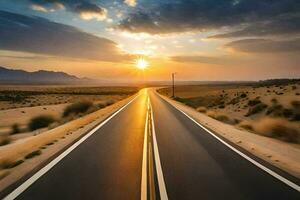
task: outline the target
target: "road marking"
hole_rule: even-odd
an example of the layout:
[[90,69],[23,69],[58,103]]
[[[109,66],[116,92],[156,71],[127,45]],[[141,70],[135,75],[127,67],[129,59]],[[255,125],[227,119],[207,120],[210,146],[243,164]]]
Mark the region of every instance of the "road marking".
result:
[[226,146],[232,150],[256,166],[269,174],[287,185],[296,190],[299,192],[300,192],[300,186],[287,179],[280,175],[268,168],[256,161],[240,151],[223,140],[208,129],[202,125],[198,122],[183,111],[178,108],[174,105],[170,103],[167,100],[167,102],[195,123],[210,134]]
[[139,94],[136,96],[129,102],[114,113],[100,124],[84,136],[70,147],[58,156],[44,167],[37,172],[18,187],[4,198],[3,200],[12,200],[16,198],[17,197],[35,182],[42,176],[52,168],[66,156],[70,153],[83,142],[87,139],[94,133],[120,112],[141,95]]
[[149,105],[149,97],[147,100],[147,109],[146,118],[144,134],[143,152],[142,165],[142,172],[141,189],[141,200],[147,200],[147,146],[148,140],[147,142],[148,134],[148,123]]
[[157,174],[158,184],[159,186],[160,196],[162,200],[168,200],[168,196],[167,195],[165,183],[162,170],[160,159],[157,142],[156,137],[154,122],[153,111],[152,106],[150,101],[151,118],[152,132],[153,145],[154,151],[154,157],[156,166]]

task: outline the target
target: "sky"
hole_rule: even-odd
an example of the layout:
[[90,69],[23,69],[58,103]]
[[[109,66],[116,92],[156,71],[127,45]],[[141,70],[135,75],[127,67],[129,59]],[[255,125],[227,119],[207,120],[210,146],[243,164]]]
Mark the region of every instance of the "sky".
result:
[[[294,0],[0,0],[0,66],[16,69],[21,69],[29,71],[44,70],[63,71],[76,76],[109,81],[154,81],[169,80],[172,73],[176,73],[177,79],[182,80],[204,81],[257,80],[275,78],[300,78],[300,0]],[[138,59],[143,59],[149,64],[143,71],[135,66]]]

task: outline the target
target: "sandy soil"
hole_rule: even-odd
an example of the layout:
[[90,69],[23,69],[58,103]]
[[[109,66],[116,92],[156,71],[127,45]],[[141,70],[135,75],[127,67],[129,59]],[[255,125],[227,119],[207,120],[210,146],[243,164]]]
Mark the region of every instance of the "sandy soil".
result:
[[[25,162],[13,168],[0,170],[0,177],[2,176],[0,183],[0,192],[2,190],[30,172],[31,170],[40,165],[44,162],[49,158],[57,153],[62,149],[73,142],[75,140],[86,133],[106,118],[131,100],[135,95],[134,95],[90,114],[72,121],[48,131],[44,132],[41,134],[23,139],[17,141],[11,144],[0,147],[0,164],[13,163],[18,160],[24,160]],[[40,149],[42,152],[42,154],[33,158],[29,159],[24,159],[24,155],[25,156],[34,151]]]
[[132,87],[110,87],[88,86],[64,86],[44,85],[40,86],[4,85],[0,85],[0,110],[4,110],[17,108],[39,106],[72,103],[79,101],[84,101],[86,100],[95,102],[98,101],[106,100],[112,97],[115,98],[118,96],[131,95],[138,91],[138,88]]
[[251,133],[247,131],[239,129],[236,127],[223,123],[196,111],[196,110],[179,102],[170,99],[162,95],[159,95],[163,98],[175,106],[188,114],[201,124],[205,126],[234,143],[243,148],[249,152],[284,170],[296,177],[300,178],[300,145],[283,142],[272,138],[265,137]]
[[[2,129],[8,130],[12,124],[17,123],[22,126],[28,124],[29,120],[34,117],[40,115],[46,114],[47,115],[51,115],[56,118],[60,118],[62,114],[64,109],[70,103],[53,105],[48,105],[29,107],[25,107],[13,109],[3,110],[0,111],[0,132],[6,132]],[[124,98],[126,98],[126,96],[118,95],[102,95],[102,96],[95,99],[86,97],[84,98],[80,98],[76,99],[76,96],[73,96],[74,100],[73,102],[85,100],[91,101],[95,104],[112,101],[118,101]]]
[[[232,118],[243,119],[258,119],[264,116],[263,112],[247,117],[245,116],[249,108],[248,104],[249,100],[252,100],[257,98],[262,102],[269,106],[273,105],[272,104],[272,99],[276,99],[277,103],[281,105],[286,108],[291,108],[291,101],[300,101],[300,84],[296,84],[279,86],[274,85],[270,86],[259,87],[243,85],[236,84],[238,85],[208,85],[186,86],[177,86],[175,95],[178,97],[187,99],[189,101],[193,101],[192,107],[196,108],[202,106],[210,109],[217,112],[226,114]],[[164,88],[160,90],[160,93],[165,95],[169,97],[171,96],[171,88]],[[241,95],[245,93],[246,97],[237,99],[237,103],[233,104],[228,103],[233,99]],[[220,108],[222,101],[224,102],[224,107]]]

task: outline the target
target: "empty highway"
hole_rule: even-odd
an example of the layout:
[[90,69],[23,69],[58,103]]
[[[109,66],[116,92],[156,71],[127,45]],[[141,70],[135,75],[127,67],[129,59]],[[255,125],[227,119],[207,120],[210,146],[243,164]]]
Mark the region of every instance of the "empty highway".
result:
[[152,90],[143,89],[134,100],[113,116],[75,148],[66,155],[50,169],[36,180],[22,185],[8,195],[5,199],[36,200],[51,200],[56,199],[69,200],[86,199],[90,200],[123,199],[205,199],[209,200],[224,199],[300,199],[297,183],[292,187],[258,167],[222,143],[180,111],[164,100]]

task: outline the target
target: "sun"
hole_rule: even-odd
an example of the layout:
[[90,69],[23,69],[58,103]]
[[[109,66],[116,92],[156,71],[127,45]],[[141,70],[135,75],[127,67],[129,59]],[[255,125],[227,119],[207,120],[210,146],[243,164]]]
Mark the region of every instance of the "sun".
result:
[[135,63],[137,68],[143,70],[147,68],[149,64],[148,63],[145,59],[141,58],[137,59]]

